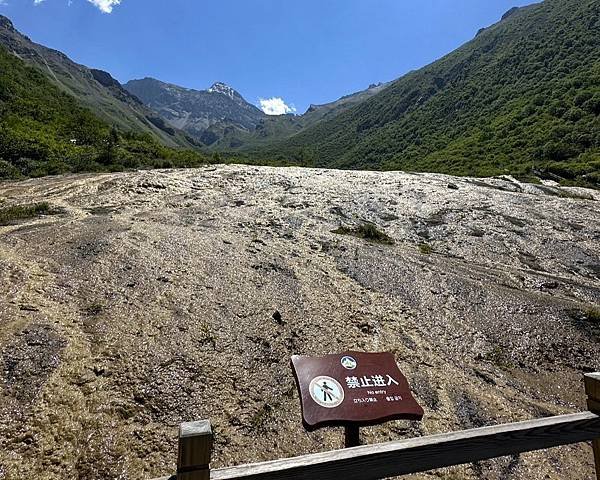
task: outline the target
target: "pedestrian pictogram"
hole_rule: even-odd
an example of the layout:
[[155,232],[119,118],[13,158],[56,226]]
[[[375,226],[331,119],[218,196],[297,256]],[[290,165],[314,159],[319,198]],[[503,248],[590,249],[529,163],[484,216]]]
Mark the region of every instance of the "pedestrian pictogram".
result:
[[344,391],[340,383],[336,380],[327,376],[320,376],[315,378],[310,382],[309,391],[312,399],[321,406],[327,408],[334,408],[339,406],[344,400]]

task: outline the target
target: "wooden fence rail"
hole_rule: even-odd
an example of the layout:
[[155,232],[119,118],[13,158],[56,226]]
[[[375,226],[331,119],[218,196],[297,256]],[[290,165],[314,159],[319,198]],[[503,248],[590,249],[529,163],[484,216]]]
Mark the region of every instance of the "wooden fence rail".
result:
[[343,478],[347,480],[374,480],[446,467],[498,457],[582,442],[593,441],[594,453],[598,472],[600,473],[600,417],[596,412],[600,412],[600,372],[584,376],[590,411],[585,412],[435,435],[373,445],[369,445],[254,464],[211,470],[209,464],[212,445],[212,434],[209,421],[182,424],[180,432],[178,475],[156,480],[305,480],[323,478]]

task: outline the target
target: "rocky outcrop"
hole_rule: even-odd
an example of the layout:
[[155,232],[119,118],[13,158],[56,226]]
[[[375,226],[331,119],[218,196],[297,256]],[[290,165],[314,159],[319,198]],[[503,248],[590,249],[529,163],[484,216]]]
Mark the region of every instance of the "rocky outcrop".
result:
[[14,30],[14,26],[10,19],[4,16],[0,15],[0,28],[2,28],[15,31]]
[[[230,127],[244,131],[252,131],[266,115],[261,110],[247,102],[236,90],[219,81],[206,90],[194,90],[163,82],[150,78],[139,80],[133,80],[124,85],[128,91],[139,98],[148,106],[154,110],[172,125],[183,130],[208,145],[213,143],[220,138],[216,131]],[[207,130],[216,125],[217,129],[207,134]]]
[[107,72],[101,70],[95,69],[89,69],[92,74],[93,78],[97,81],[102,85],[106,87],[121,87],[120,83],[116,80]]

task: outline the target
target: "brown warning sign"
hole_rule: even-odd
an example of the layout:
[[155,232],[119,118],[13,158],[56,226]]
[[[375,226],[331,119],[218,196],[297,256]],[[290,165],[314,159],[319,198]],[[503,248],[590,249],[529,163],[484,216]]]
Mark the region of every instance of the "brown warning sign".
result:
[[303,420],[305,428],[312,430],[325,426],[339,425],[346,426],[351,424],[359,426],[373,425],[396,419],[422,420],[423,410],[412,396],[408,382],[397,366],[394,356],[390,353],[371,353],[348,352],[318,357],[292,356],[292,366],[300,394]]

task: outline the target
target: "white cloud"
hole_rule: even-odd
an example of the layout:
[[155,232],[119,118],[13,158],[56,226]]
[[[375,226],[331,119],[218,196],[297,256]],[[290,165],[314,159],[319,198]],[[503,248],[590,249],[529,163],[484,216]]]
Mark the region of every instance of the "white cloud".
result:
[[[105,13],[111,13],[114,7],[121,4],[122,0],[86,0],[90,3],[94,5],[98,8]],[[33,4],[37,6],[41,4],[46,0],[33,0]],[[7,5],[9,1],[5,0],[0,0],[0,5]],[[73,0],[68,0],[68,6],[71,6]]]
[[91,3],[100,9],[102,12],[107,13],[112,13],[113,8],[121,3],[121,0],[87,0]]
[[260,107],[265,114],[270,115],[281,115],[296,112],[296,108],[293,105],[289,106],[285,103],[283,99],[279,97],[273,97],[268,99],[259,99]]

